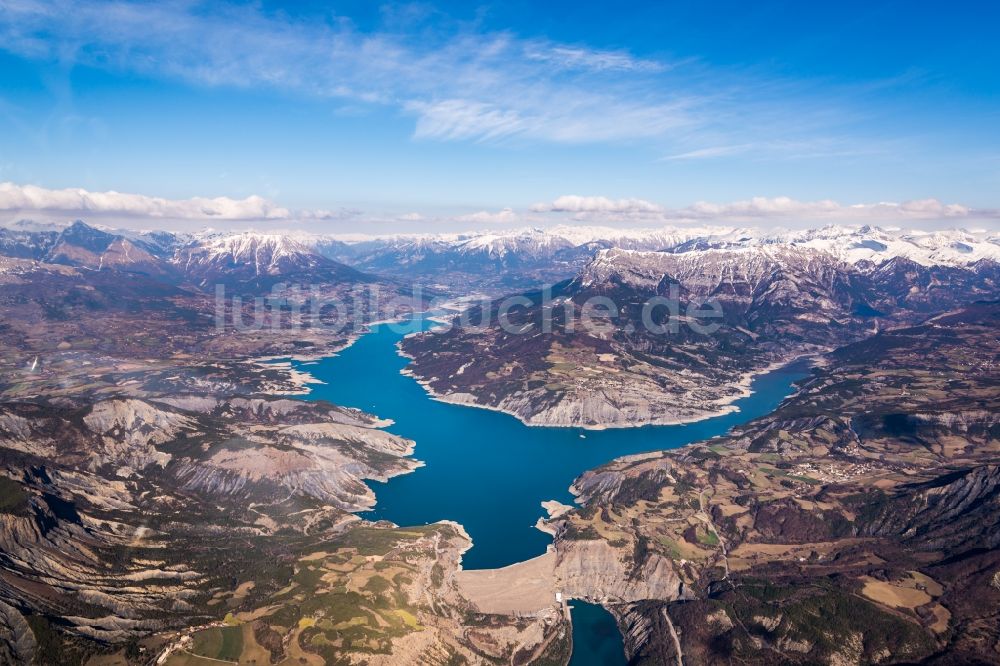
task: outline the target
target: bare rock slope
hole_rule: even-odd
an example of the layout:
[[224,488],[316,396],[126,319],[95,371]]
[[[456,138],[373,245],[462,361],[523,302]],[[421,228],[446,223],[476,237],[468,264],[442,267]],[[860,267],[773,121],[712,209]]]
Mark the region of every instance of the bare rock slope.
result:
[[[1000,570],[1000,346],[1000,305],[979,304],[914,326],[891,330],[838,350],[778,410],[718,439],[690,447],[618,460],[581,476],[574,485],[584,505],[549,522],[557,534],[556,550],[565,562],[577,561],[579,552],[614,552],[587,560],[617,562],[623,577],[609,582],[610,565],[587,577],[587,566],[575,565],[578,594],[604,604],[618,617],[633,663],[674,663],[680,655],[689,663],[1000,663],[999,590],[991,582]],[[649,581],[670,582],[658,588]]]

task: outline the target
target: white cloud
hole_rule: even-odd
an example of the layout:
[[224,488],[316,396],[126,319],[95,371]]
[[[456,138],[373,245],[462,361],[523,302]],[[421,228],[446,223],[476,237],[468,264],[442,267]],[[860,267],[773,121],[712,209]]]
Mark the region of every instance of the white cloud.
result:
[[664,207],[642,199],[612,199],[602,196],[563,195],[550,202],[537,203],[531,206],[531,210],[535,212],[592,213],[637,214],[658,214],[664,212]]
[[899,203],[883,202],[868,204],[843,205],[833,200],[800,201],[787,197],[768,198],[756,197],[751,199],[723,204],[699,202],[689,207],[671,212],[677,217],[707,219],[798,218],[808,220],[933,220],[938,219],[995,217],[998,212],[990,210],[977,210],[958,204],[945,204],[935,199],[916,200]]
[[587,69],[599,71],[626,71],[659,72],[669,68],[667,64],[653,60],[635,58],[626,51],[605,51],[566,46],[557,46],[542,43],[526,45],[525,56],[532,60],[544,61],[564,69]]
[[[933,198],[905,202],[898,205],[900,210],[910,214],[923,214],[935,216],[939,215],[946,217],[963,217],[967,216],[972,212],[970,208],[959,204],[944,204]],[[883,205],[893,206],[896,204],[884,204]]]
[[[249,88],[265,87],[362,103],[391,105],[416,118],[415,137],[450,140],[489,139],[517,134],[551,141],[601,141],[615,128],[614,136],[649,137],[677,125],[676,118],[664,124],[664,112],[676,116],[679,94],[653,98],[634,89],[637,82],[621,78],[624,73],[640,80],[668,69],[664,63],[636,58],[624,51],[595,50],[537,39],[520,39],[505,33],[472,34],[467,26],[450,26],[433,31],[358,32],[347,20],[296,20],[247,4],[138,3],[85,0],[41,2],[22,0],[5,4],[0,16],[0,47],[31,57],[69,60],[92,66],[170,77],[204,85]],[[618,127],[607,115],[624,115]]]
[[[847,116],[832,99],[817,105],[793,85],[769,85],[742,72],[725,72],[694,61],[668,63],[619,51],[595,49],[502,33],[474,33],[468,24],[442,22],[410,31],[394,25],[383,31],[361,33],[348,21],[333,16],[310,21],[267,10],[261,3],[158,3],[84,0],[6,1],[0,14],[0,48],[28,57],[215,86],[255,89],[267,88],[339,101],[355,113],[366,105],[386,105],[415,119],[414,137],[438,140],[493,140],[512,137],[562,143],[617,142],[656,139],[667,145],[695,146],[703,133],[730,143],[817,134],[835,118],[840,125]],[[725,136],[734,134],[744,135],[734,142]]]
[[975,208],[955,203],[948,204],[932,198],[905,201],[846,205],[832,200],[801,201],[788,197],[759,197],[727,203],[700,202],[681,208],[670,208],[644,199],[597,196],[563,195],[550,202],[536,203],[526,210],[507,207],[497,210],[484,210],[452,216],[415,212],[387,216],[352,208],[291,210],[256,194],[239,200],[226,197],[199,197],[175,199],[112,191],[94,192],[79,188],[54,189],[4,182],[0,186],[0,213],[9,213],[41,220],[64,220],[69,217],[126,222],[156,221],[156,226],[171,228],[174,221],[194,224],[254,221],[331,224],[362,220],[367,224],[414,223],[463,224],[499,226],[515,223],[545,226],[553,220],[569,219],[591,223],[639,222],[643,224],[690,222],[804,224],[847,222],[872,223],[919,221],[1000,220],[1000,210]]
[[845,205],[832,200],[801,201],[788,197],[755,197],[750,199],[726,203],[699,202],[683,208],[669,208],[641,199],[613,199],[602,196],[564,195],[551,202],[534,204],[530,209],[537,213],[568,214],[575,219],[590,220],[624,221],[639,218],[657,221],[773,221],[777,223],[792,222],[881,221],[980,219],[1000,219],[1000,211],[991,209],[977,209],[959,204],[947,204],[932,198],[911,201]]
[[741,145],[717,146],[688,151],[667,156],[661,159],[664,161],[676,161],[685,160],[706,159],[733,155],[745,152],[752,148],[752,144],[739,144]]
[[491,224],[508,223],[516,221],[520,218],[512,208],[505,208],[495,212],[485,211],[477,212],[452,218],[454,221],[461,222],[481,224]]
[[707,202],[698,202],[675,213],[683,216],[717,218],[767,217],[793,215],[807,215],[812,216],[833,213],[842,210],[842,206],[831,200],[826,200],[811,202],[802,202],[786,197],[755,197],[751,199],[722,204]]
[[26,213],[37,212],[79,215],[114,216],[134,218],[187,219],[202,220],[261,220],[286,219],[293,215],[290,211],[262,197],[254,195],[241,199],[222,197],[207,198],[201,197],[178,200],[112,191],[102,192],[92,192],[79,188],[49,189],[32,185],[21,185],[5,182],[0,184],[0,210],[11,212]]
[[354,208],[343,207],[334,210],[326,209],[304,209],[292,211],[285,211],[284,217],[302,220],[317,221],[337,221],[346,220],[358,217],[364,214],[364,211]]
[[417,138],[489,140],[518,133],[524,130],[525,124],[516,111],[502,110],[487,104],[456,99],[430,104],[419,102],[412,102],[407,105],[407,109],[416,113],[418,117],[415,132]]

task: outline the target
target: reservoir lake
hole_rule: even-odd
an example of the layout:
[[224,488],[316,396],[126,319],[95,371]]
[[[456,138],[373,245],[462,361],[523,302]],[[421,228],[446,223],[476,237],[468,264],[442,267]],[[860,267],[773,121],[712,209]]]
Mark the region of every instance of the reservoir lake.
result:
[[[735,402],[740,411],[683,425],[587,430],[576,428],[527,426],[506,413],[436,401],[412,378],[400,373],[409,361],[397,353],[397,343],[408,333],[436,325],[421,319],[413,322],[377,325],[338,355],[313,362],[293,364],[325,383],[312,385],[307,399],[329,401],[339,405],[355,407],[394,422],[387,430],[416,442],[415,457],[426,465],[385,483],[369,482],[378,499],[374,509],[359,515],[370,520],[385,519],[402,526],[424,524],[446,519],[462,524],[473,540],[473,547],[463,557],[464,569],[501,567],[543,554],[552,537],[534,528],[537,519],[547,514],[539,503],[546,500],[575,503],[568,487],[578,475],[620,456],[673,448],[727,433],[730,428],[773,411],[793,389],[792,383],[808,374],[804,364],[795,364],[755,377],[750,395]],[[612,616],[601,608],[573,601],[574,651],[572,666],[625,663],[622,644]],[[596,636],[604,637],[598,646],[590,645]]]

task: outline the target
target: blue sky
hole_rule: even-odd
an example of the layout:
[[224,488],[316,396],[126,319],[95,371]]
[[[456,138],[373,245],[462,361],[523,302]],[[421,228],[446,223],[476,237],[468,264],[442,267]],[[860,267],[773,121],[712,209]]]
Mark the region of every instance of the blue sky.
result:
[[[216,3],[44,2],[0,0],[0,182],[0,208],[14,214],[84,212],[142,218],[150,197],[176,202],[165,208],[197,227],[205,218],[294,222],[332,230],[434,230],[474,225],[540,223],[555,215],[587,222],[616,223],[777,217],[781,224],[867,219],[955,225],[995,221],[1000,180],[1000,47],[993,31],[1000,22],[1000,5],[980,2],[899,2],[425,3],[386,5],[365,2],[224,4]],[[136,196],[122,205],[89,195],[113,190]],[[225,213],[206,209],[205,198],[218,198]],[[878,202],[919,202],[907,207],[877,207]],[[69,197],[64,188],[86,190]]]

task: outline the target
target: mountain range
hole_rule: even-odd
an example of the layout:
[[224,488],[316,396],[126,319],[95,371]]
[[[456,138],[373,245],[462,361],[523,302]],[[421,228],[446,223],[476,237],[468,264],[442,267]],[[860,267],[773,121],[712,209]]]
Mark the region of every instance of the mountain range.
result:
[[621,249],[677,253],[711,249],[759,248],[776,245],[821,250],[849,263],[868,261],[879,263],[898,256],[922,265],[964,266],[984,259],[1000,261],[1000,235],[994,232],[954,230],[934,232],[909,231],[874,227],[829,226],[813,230],[764,232],[754,229],[681,227],[625,229],[606,227],[576,227],[563,225],[547,229],[532,228],[459,234],[401,235],[345,240],[302,238],[326,255],[365,271],[390,273],[426,283],[461,289],[471,284],[486,292],[496,294],[514,289],[573,277],[600,249]]
[[731,250],[782,246],[823,251],[849,264],[882,263],[895,257],[923,266],[963,267],[983,260],[1000,261],[1000,232],[953,230],[931,232],[873,227],[831,226],[808,230],[767,231],[726,227],[677,227],[629,229],[562,225],[546,229],[530,228],[450,234],[401,234],[377,236],[351,236],[305,232],[207,232],[196,234],[105,229],[77,221],[67,225],[43,225],[24,220],[0,226],[0,255],[69,265],[152,273],[175,273],[205,284],[217,279],[267,282],[267,278],[319,271],[334,279],[359,280],[363,277],[346,269],[345,265],[364,273],[381,274],[460,292],[478,289],[493,294],[574,277],[600,249],[614,249],[678,253],[705,250]]

